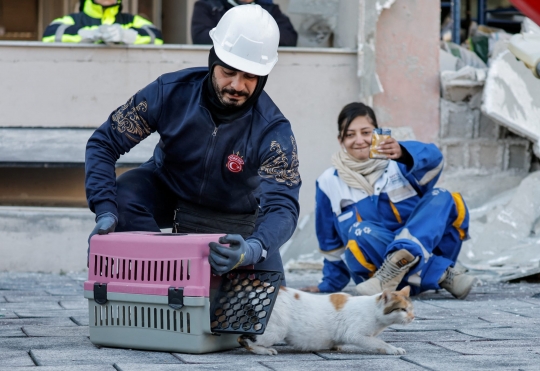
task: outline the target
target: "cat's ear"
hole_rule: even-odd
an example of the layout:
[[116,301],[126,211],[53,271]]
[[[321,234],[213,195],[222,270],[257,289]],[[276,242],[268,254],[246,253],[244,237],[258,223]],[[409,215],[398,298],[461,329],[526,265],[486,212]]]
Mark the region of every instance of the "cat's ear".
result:
[[382,293],[380,299],[381,300],[382,300],[384,304],[387,304],[392,298],[392,291],[388,289],[385,289]]
[[400,290],[400,293],[407,297],[411,296],[410,295],[410,286],[406,286]]

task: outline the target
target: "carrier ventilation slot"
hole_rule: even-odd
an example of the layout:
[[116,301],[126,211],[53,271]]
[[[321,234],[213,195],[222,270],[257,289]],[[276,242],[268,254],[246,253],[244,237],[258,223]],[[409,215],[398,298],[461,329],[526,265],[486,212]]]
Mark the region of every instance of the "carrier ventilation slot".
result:
[[101,277],[124,280],[125,281],[135,281],[152,283],[157,282],[179,282],[191,279],[191,259],[173,260],[141,260],[116,258],[98,255],[94,255],[94,275]]
[[117,305],[95,305],[93,309],[95,327],[109,327],[113,326],[120,327],[128,327],[157,329],[185,333],[191,333],[190,312],[160,308],[149,306]]

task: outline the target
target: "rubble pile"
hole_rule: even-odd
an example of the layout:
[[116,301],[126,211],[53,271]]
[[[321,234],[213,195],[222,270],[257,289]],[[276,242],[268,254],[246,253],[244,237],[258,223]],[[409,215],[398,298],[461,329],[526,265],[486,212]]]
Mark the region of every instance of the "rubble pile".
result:
[[446,171],[466,171],[471,174],[495,174],[507,171],[515,171],[527,173],[530,169],[532,157],[532,144],[529,138],[517,135],[501,122],[485,111],[482,103],[493,94],[492,90],[484,88],[492,73],[490,66],[505,53],[508,38],[503,31],[491,32],[491,38],[497,40],[487,44],[491,45],[488,52],[489,58],[486,63],[475,53],[461,46],[447,42],[441,42],[441,112],[440,146],[446,159]]
[[[450,189],[463,192],[470,209],[470,240],[464,242],[458,262],[485,280],[507,281],[540,273],[540,173],[538,164],[540,132],[540,82],[527,67],[507,50],[512,36],[502,31],[480,26],[469,39],[469,45],[475,52],[451,43],[443,43],[441,50],[441,120],[440,143],[446,158],[446,170],[460,174],[453,182],[446,179]],[[530,20],[525,19],[522,32],[536,32],[540,29],[531,27]]]

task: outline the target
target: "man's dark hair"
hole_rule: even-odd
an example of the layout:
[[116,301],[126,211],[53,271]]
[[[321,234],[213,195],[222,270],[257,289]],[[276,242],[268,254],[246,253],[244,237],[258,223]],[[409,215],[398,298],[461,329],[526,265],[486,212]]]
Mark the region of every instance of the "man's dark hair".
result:
[[367,117],[371,123],[376,128],[378,128],[377,120],[374,112],[372,108],[360,102],[354,102],[350,103],[343,107],[338,117],[338,137],[342,142],[344,134],[347,130],[353,120],[358,117]]

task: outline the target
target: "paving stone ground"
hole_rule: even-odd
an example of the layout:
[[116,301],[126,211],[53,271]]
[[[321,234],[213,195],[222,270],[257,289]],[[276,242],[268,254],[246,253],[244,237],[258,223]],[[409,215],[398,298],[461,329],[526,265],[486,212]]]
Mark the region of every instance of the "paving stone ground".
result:
[[[283,344],[276,345],[278,356],[258,356],[239,348],[227,351],[203,354],[192,354],[113,348],[97,346],[90,341],[88,330],[88,303],[83,297],[83,284],[86,278],[86,273],[72,273],[63,275],[30,273],[5,273],[0,273],[0,371],[22,371],[40,369],[48,371],[81,370],[153,371],[164,370],[269,370],[280,371],[364,369],[375,370],[540,370],[540,284],[522,281],[518,283],[490,283],[475,287],[466,300],[460,302],[443,291],[426,293],[414,298],[416,320],[408,326],[392,326],[379,336],[384,340],[406,350],[407,354],[400,356],[364,354],[350,345],[341,351],[298,352]],[[321,272],[296,271],[287,273],[288,286],[299,287],[317,283]]]

